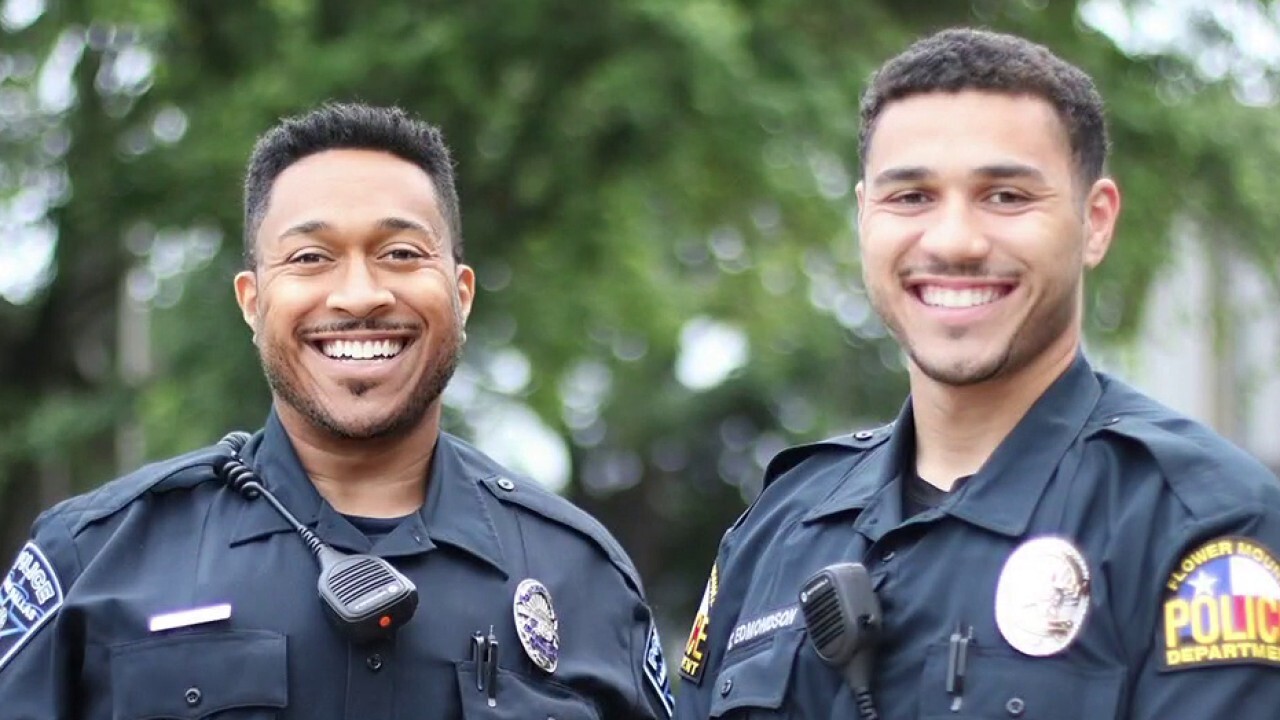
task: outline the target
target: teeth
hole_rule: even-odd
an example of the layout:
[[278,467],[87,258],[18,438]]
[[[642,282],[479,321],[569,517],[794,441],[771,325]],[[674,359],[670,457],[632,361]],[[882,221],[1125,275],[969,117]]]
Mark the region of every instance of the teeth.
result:
[[403,348],[405,343],[401,340],[367,340],[363,341],[343,340],[326,340],[321,343],[321,350],[327,356],[333,358],[343,358],[359,360],[395,357]]
[[1004,290],[995,287],[958,289],[933,286],[923,286],[920,290],[920,295],[923,302],[928,306],[958,309],[968,308],[986,304],[995,301],[1005,294]]

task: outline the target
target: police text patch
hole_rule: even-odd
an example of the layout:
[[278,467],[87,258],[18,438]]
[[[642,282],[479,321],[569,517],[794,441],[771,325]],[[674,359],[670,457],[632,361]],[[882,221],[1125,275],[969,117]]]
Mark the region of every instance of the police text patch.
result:
[[21,550],[13,566],[5,577],[0,588],[0,669],[4,666],[38,630],[50,619],[63,603],[63,591],[54,569],[38,546],[29,541]]
[[686,644],[681,664],[681,675],[687,680],[699,685],[705,668],[710,610],[714,604],[718,586],[717,568],[714,563]]
[[1170,574],[1165,587],[1160,639],[1163,647],[1162,670],[1171,671],[1219,665],[1248,663],[1280,666],[1280,567],[1271,551],[1257,541],[1242,537],[1217,537],[1183,556]]
[[644,663],[644,669],[645,675],[665,709],[667,717],[672,717],[674,710],[674,701],[665,660],[657,627],[651,621],[646,644]]

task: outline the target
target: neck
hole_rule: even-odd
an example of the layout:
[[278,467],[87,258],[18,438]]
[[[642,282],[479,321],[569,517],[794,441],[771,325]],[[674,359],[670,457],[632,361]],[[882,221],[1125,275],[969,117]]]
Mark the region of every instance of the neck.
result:
[[428,471],[439,434],[440,406],[436,403],[417,426],[405,434],[391,438],[357,439],[338,438],[318,428],[283,402],[276,402],[277,412],[304,469],[321,496],[341,514],[387,518],[404,516],[417,511],[425,501]]
[[959,478],[975,474],[1051,384],[1069,368],[1079,350],[1079,335],[1070,334],[1049,348],[1030,363],[1012,373],[973,385],[955,386],[938,382],[927,377],[912,363],[909,370],[916,441],[916,470],[920,478],[948,492]]

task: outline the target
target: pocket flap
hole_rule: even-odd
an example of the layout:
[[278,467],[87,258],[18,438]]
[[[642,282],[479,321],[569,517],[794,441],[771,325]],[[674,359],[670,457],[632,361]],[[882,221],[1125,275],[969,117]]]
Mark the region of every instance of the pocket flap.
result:
[[114,717],[142,720],[153,718],[197,719],[234,708],[286,708],[288,700],[286,637],[267,631],[237,630],[151,638],[112,647],[110,660]]
[[713,697],[709,717],[719,718],[736,709],[746,707],[775,710],[782,707],[786,695],[798,649],[806,633],[801,627],[779,632],[762,645],[743,651],[741,655],[728,654],[712,688]]
[[946,693],[947,645],[934,645],[928,652],[919,693],[921,717],[960,720],[967,718],[1024,717],[1040,720],[1108,720],[1118,716],[1125,675],[1124,668],[1089,667],[1068,656],[1036,658],[1016,654],[1006,648],[970,647],[961,709],[958,713],[951,708],[954,698]]

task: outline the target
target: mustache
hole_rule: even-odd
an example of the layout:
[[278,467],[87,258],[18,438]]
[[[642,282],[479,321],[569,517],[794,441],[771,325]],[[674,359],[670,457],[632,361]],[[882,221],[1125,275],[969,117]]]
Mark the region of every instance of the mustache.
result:
[[339,333],[355,331],[388,332],[409,331],[415,331],[419,329],[418,324],[401,322],[391,322],[375,318],[366,318],[331,322],[299,329],[298,334],[304,336],[313,334],[330,333]]
[[898,274],[901,279],[906,279],[914,276],[923,275],[942,277],[1001,279],[1016,279],[1021,273],[1016,270],[1001,268],[995,268],[984,262],[972,262],[958,263],[939,260],[933,260],[925,264],[908,267],[900,270]]

